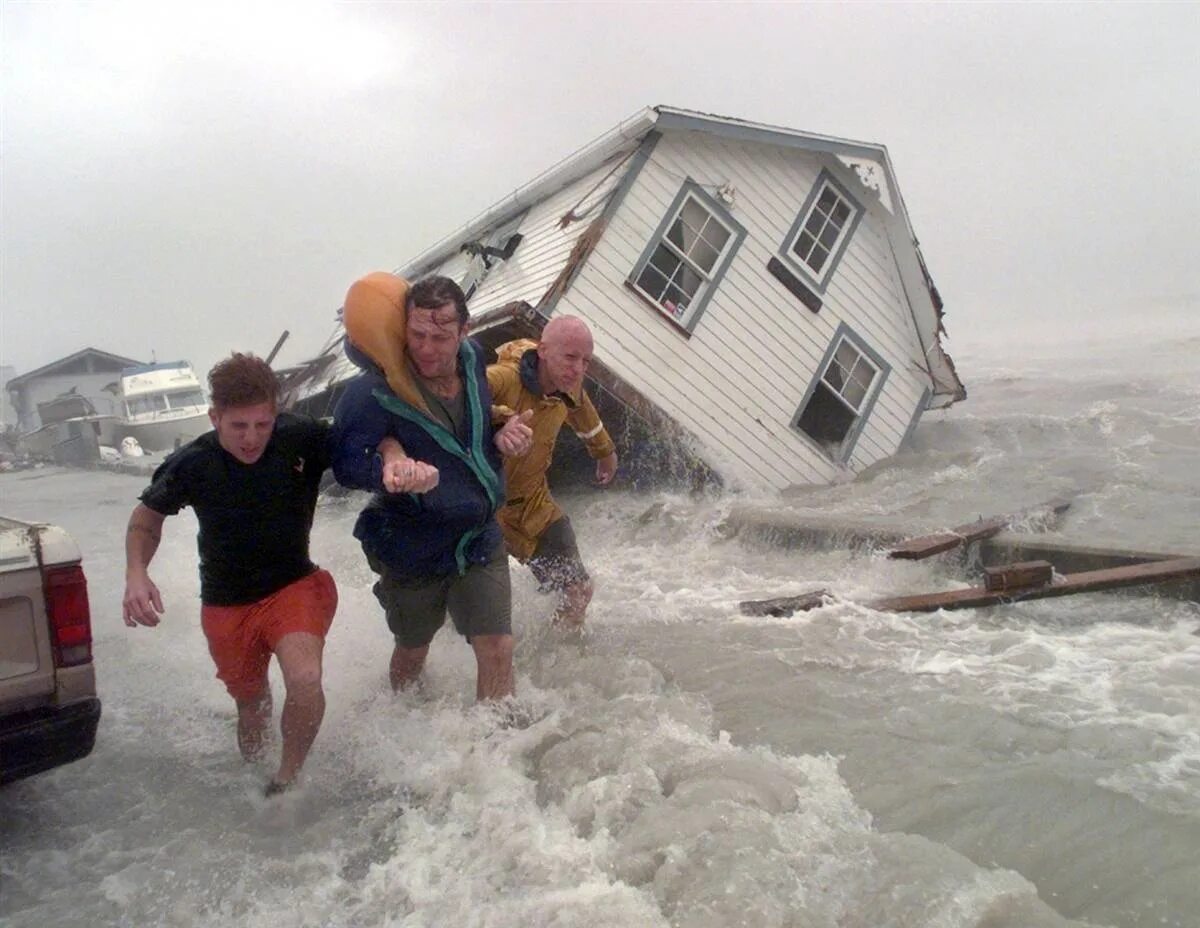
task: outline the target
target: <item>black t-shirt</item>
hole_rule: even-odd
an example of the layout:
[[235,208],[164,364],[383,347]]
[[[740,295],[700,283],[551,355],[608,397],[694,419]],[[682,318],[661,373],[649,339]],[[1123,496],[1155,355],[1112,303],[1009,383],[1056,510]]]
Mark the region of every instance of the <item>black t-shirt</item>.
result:
[[289,414],[279,414],[263,456],[252,465],[243,464],[221,447],[216,432],[208,432],[169,456],[155,472],[150,485],[140,497],[142,503],[159,514],[173,515],[188,504],[194,508],[200,525],[198,539],[202,601],[209,605],[236,605],[258,601],[317,569],[309,558],[309,538],[322,473],[330,464],[329,427],[323,423]]

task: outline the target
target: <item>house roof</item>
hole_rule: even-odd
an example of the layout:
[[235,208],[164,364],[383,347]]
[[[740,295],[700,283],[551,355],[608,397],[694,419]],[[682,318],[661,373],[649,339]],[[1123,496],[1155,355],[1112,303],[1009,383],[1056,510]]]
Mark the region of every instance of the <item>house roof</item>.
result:
[[[641,110],[548,169],[464,225],[396,269],[400,275],[440,263],[458,250],[458,245],[540,201],[553,192],[585,175],[608,160],[629,150],[650,130],[671,131],[697,131],[722,137],[873,160],[882,165],[890,189],[899,201],[898,190],[886,148],[881,144],[823,135],[667,106],[659,105]],[[902,202],[897,203],[907,225]]]
[[965,390],[939,340],[942,332],[942,303],[925,264],[896,180],[887,148],[882,144],[825,135],[661,105],[643,109],[522,186],[454,232],[400,266],[396,272],[405,277],[416,277],[455,255],[461,246],[537,203],[609,161],[630,152],[650,131],[703,133],[727,139],[826,154],[851,162],[858,158],[878,166],[884,175],[880,201],[889,214],[888,233],[931,379],[934,385],[932,407],[947,405],[965,397]]
[[52,375],[59,369],[75,363],[90,356],[113,365],[115,369],[142,364],[138,361],[90,347],[86,347],[72,354],[56,360],[34,370],[9,380],[5,385],[5,389],[11,392],[40,377]]

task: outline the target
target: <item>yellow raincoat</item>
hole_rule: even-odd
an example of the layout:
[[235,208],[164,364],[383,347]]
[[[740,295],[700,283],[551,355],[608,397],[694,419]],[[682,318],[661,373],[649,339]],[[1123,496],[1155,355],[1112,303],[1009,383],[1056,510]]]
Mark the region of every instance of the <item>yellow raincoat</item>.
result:
[[515,414],[533,409],[529,424],[533,432],[532,446],[526,455],[505,458],[506,503],[497,513],[508,551],[519,560],[525,561],[533,554],[540,536],[549,525],[564,515],[550,493],[546,475],[551,462],[559,430],[567,422],[584,443],[591,457],[598,460],[614,452],[615,447],[586,392],[582,388],[577,396],[558,394],[543,395],[537,385],[536,370],[527,363],[522,377],[522,357],[529,351],[536,351],[537,342],[523,339],[501,345],[497,350],[498,361],[486,370],[495,405]]

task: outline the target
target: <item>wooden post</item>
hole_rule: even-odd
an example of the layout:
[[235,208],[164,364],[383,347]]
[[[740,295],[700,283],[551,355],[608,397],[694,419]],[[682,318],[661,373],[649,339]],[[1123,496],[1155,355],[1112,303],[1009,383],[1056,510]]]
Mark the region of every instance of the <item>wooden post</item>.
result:
[[284,330],[273,347],[265,360],[268,365],[270,365],[289,336],[290,332],[288,330]]
[[1048,561],[1038,560],[984,568],[984,588],[989,591],[998,591],[1041,585],[1051,582],[1053,575],[1053,567]]

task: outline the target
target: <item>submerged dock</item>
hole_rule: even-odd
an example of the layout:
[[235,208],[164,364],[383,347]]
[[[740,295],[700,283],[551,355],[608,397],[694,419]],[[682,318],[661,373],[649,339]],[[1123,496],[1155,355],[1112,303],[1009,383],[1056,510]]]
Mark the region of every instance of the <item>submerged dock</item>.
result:
[[[1200,603],[1200,577],[1192,575],[1172,580],[1165,571],[1161,580],[1151,565],[1197,559],[1197,552],[1170,552],[1084,545],[1039,534],[1009,530],[996,531],[976,539],[963,533],[964,543],[938,551],[936,557],[977,573],[1033,561],[1048,562],[1059,575],[1071,575],[1144,566],[1145,583],[1122,585],[1119,589],[1144,590],[1150,585],[1159,596]],[[733,507],[720,527],[724,534],[749,542],[787,547],[829,549],[844,548],[882,555],[912,547],[913,536],[892,527],[861,521],[831,519],[757,506]],[[1032,597],[1013,591],[1011,596],[995,596],[998,602]],[[954,534],[958,530],[935,532],[937,536]],[[981,526],[994,520],[980,520]]]

